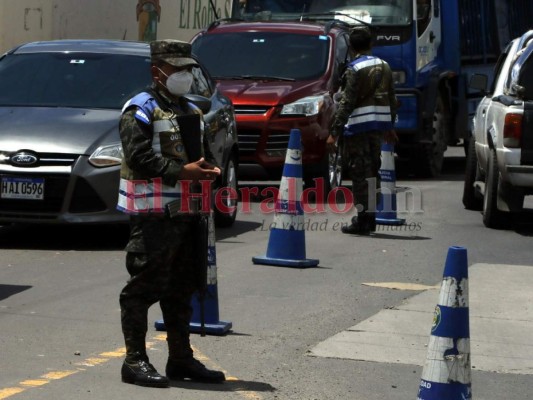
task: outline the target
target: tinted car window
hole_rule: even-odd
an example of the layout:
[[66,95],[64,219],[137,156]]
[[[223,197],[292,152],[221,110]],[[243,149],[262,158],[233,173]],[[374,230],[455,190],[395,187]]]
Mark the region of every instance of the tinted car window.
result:
[[240,77],[244,76],[261,77],[278,77],[297,80],[305,80],[317,78],[323,75],[326,70],[328,60],[329,42],[327,36],[301,35],[292,33],[254,32],[241,32],[201,36],[193,44],[193,51],[207,68],[214,79],[225,77]]
[[208,80],[206,76],[200,67],[196,67],[192,69],[193,78],[194,76],[193,84],[191,88],[191,93],[198,94],[210,98],[213,93],[210,85]]
[[533,56],[530,56],[526,61],[521,68],[518,84],[524,88],[524,92],[523,97],[526,100],[533,100]]
[[151,83],[150,68],[150,59],[145,57],[121,55],[72,53],[68,54],[39,54],[8,55],[0,63],[0,106],[14,106],[73,107],[115,109],[120,109],[127,100],[145,87]]

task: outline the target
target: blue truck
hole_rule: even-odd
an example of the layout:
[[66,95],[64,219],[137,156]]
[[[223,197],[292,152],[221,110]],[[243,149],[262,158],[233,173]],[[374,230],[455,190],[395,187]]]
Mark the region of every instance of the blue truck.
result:
[[398,98],[401,102],[396,128],[400,140],[396,147],[397,157],[408,161],[411,170],[419,177],[436,177],[441,172],[445,151],[449,145],[466,144],[470,136],[472,116],[480,99],[480,93],[468,89],[469,78],[476,73],[483,73],[489,76],[501,51],[510,40],[533,27],[533,0],[293,0],[233,0],[231,16],[232,20],[290,21],[299,22],[334,20],[347,25],[369,24],[375,32],[374,54],[386,60],[393,69]]

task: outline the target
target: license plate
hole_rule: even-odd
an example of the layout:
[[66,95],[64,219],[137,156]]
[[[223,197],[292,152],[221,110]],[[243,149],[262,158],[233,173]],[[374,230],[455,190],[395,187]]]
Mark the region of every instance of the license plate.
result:
[[45,178],[30,178],[8,177],[2,177],[1,184],[0,197],[4,199],[42,200],[44,199],[44,192]]

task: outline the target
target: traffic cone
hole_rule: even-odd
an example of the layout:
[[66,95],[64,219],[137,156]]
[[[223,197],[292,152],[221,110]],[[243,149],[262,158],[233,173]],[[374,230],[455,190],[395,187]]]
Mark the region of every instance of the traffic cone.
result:
[[435,310],[426,359],[422,374],[417,400],[468,400],[472,398],[471,389],[471,373],[469,327],[467,250],[461,247],[450,247],[448,251],[438,303]]
[[303,209],[300,201],[303,192],[302,167],[301,133],[299,129],[292,129],[285,161],[278,197],[276,201],[274,221],[271,227],[269,240],[266,255],[253,257],[254,264],[296,267],[313,267],[318,265],[319,259],[306,259],[304,219]]
[[[193,309],[193,313],[189,327],[190,332],[195,333],[218,335],[222,335],[228,332],[232,327],[232,322],[220,321],[219,316],[217,281],[216,250],[216,244],[215,229],[213,213],[211,212],[208,218],[208,259],[207,282],[207,290],[203,302],[204,323],[202,326],[202,308],[197,293],[193,295],[191,303]],[[162,331],[166,330],[163,319],[155,322],[155,330]]]
[[397,218],[396,185],[396,177],[394,155],[394,145],[389,143],[382,143],[381,150],[381,167],[379,171],[381,182],[381,192],[379,196],[379,200],[376,212],[376,223],[382,225],[402,225],[405,223],[405,219]]

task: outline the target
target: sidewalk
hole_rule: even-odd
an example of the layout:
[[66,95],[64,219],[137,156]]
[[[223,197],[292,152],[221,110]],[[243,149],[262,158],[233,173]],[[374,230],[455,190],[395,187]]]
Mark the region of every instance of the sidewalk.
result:
[[[473,370],[518,374],[533,374],[533,344],[530,336],[533,331],[533,267],[510,265],[475,264],[469,267],[469,297],[471,360]],[[433,317],[433,311],[437,303],[441,283],[434,287],[428,287],[396,308],[382,310],[375,315],[319,344],[311,350],[310,356],[338,358],[388,363],[408,364],[422,366],[425,360]]]

